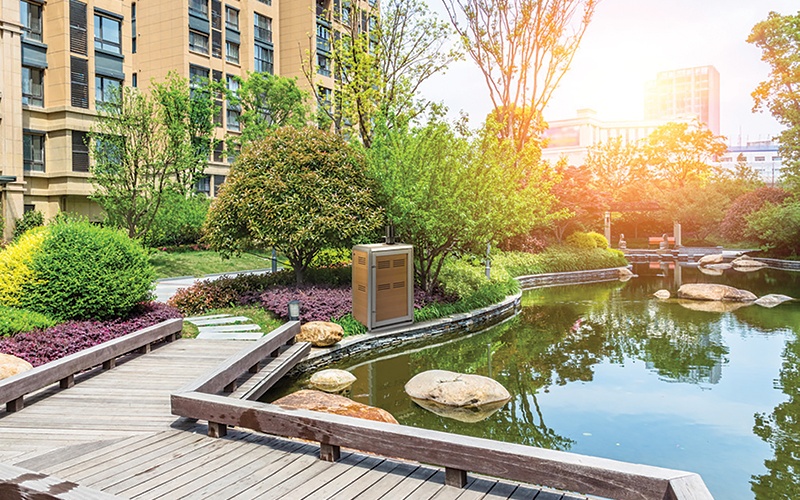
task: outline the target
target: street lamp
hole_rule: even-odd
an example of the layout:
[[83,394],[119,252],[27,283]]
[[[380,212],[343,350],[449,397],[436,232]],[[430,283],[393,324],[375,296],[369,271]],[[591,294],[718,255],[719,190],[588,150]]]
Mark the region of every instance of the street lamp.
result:
[[288,303],[288,316],[290,321],[300,321],[300,300],[293,300]]

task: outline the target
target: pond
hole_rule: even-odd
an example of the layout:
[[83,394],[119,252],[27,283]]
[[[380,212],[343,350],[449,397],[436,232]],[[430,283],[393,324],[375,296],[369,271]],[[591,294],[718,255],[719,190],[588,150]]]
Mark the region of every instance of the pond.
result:
[[[696,472],[702,476],[715,498],[800,498],[800,345],[797,335],[800,324],[800,303],[789,302],[771,309],[753,305],[722,313],[690,309],[677,302],[656,300],[651,294],[661,288],[675,292],[680,283],[705,282],[725,283],[761,295],[774,292],[800,298],[800,274],[769,269],[744,274],[730,269],[721,276],[706,276],[695,268],[655,263],[639,265],[633,270],[640,276],[629,281],[544,288],[524,293],[521,313],[512,320],[469,337],[441,339],[437,343],[370,359],[350,359],[336,367],[350,370],[357,378],[348,396],[358,401],[385,409],[406,425]],[[482,422],[469,423],[439,416],[419,407],[408,398],[402,387],[413,375],[432,368],[492,376],[512,393],[512,401]],[[266,394],[267,401],[305,385],[304,379]]]

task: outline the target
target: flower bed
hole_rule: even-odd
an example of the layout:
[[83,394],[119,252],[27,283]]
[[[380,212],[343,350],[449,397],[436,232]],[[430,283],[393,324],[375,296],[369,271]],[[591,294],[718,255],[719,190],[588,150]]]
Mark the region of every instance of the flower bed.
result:
[[152,302],[140,306],[126,318],[107,321],[69,321],[43,330],[39,329],[19,334],[12,337],[0,339],[0,352],[10,354],[26,360],[35,367],[122,336],[172,318],[181,318],[181,313],[176,308],[158,303]]

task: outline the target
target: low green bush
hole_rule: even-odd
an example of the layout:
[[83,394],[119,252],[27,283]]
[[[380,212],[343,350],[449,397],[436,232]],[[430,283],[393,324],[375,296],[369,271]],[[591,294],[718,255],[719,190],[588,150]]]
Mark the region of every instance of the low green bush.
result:
[[504,267],[510,275],[515,277],[546,273],[575,271],[621,267],[628,264],[622,252],[615,249],[578,249],[567,246],[555,246],[547,248],[544,252],[537,254],[530,254],[519,252],[501,252],[493,257],[493,263]]
[[45,329],[55,325],[56,321],[45,315],[24,309],[10,307],[0,306],[0,337],[11,336],[21,332],[27,332],[36,329]]
[[[485,264],[476,259],[460,258],[451,258],[446,260],[439,275],[439,281],[446,294],[453,295],[463,300],[473,295],[487,284],[487,280],[485,276]],[[504,282],[511,277],[503,266],[493,266],[491,272],[491,283]]]
[[589,250],[597,248],[597,241],[588,233],[579,231],[575,231],[567,237],[564,241],[567,246],[579,249]]
[[35,227],[44,226],[44,218],[43,213],[37,210],[33,210],[24,213],[22,219],[16,219],[13,234],[13,240],[17,239],[27,231]]
[[606,249],[610,246],[608,241],[605,236],[599,233],[595,232],[590,232],[586,234],[595,242],[595,247],[601,249]]
[[151,247],[170,247],[182,245],[189,245],[197,243],[200,239],[202,226],[206,218],[210,204],[210,198],[200,194],[188,197],[173,190],[168,190],[165,194],[162,204],[144,241],[145,245]]
[[142,247],[121,232],[96,226],[84,221],[58,221],[46,227],[46,234],[39,251],[28,264],[33,277],[23,285],[19,304],[25,308],[48,315],[58,320],[85,319],[104,319],[124,316],[138,304],[149,299],[155,274]]
[[19,306],[21,297],[23,285],[31,281],[33,277],[33,273],[29,265],[35,255],[39,254],[46,235],[46,229],[42,227],[27,232],[0,251],[0,305],[11,306]]

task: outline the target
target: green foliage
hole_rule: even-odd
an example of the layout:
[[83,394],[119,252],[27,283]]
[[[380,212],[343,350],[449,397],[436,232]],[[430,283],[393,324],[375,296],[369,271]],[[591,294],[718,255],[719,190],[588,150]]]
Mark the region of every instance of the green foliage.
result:
[[659,200],[665,214],[664,226],[669,227],[673,221],[681,222],[683,233],[687,236],[692,235],[698,240],[705,240],[713,231],[717,231],[723,219],[731,201],[725,194],[718,189],[718,184],[708,184],[703,186],[690,182],[685,186],[663,192]]
[[501,266],[505,268],[508,274],[515,277],[546,273],[574,271],[622,267],[628,264],[622,252],[615,249],[585,249],[581,250],[566,246],[553,246],[538,254],[533,254],[521,252],[500,252],[493,257],[493,265]]
[[555,167],[555,176],[557,180],[553,187],[552,192],[559,201],[553,209],[558,213],[551,225],[557,241],[561,242],[564,236],[570,230],[586,230],[601,225],[603,218],[603,214],[608,208],[607,198],[590,184],[590,172],[585,168],[567,166],[563,161],[559,161]]
[[345,265],[350,265],[352,260],[351,249],[349,248],[324,248],[317,253],[311,263],[311,267],[318,268],[323,267]]
[[151,227],[144,241],[145,245],[151,247],[174,246],[197,243],[201,236],[202,225],[205,221],[211,201],[205,195],[199,194],[185,195],[172,188],[164,192],[162,207],[156,214]]
[[30,263],[40,252],[47,231],[43,226],[26,232],[13,242],[0,251],[0,305],[11,306],[16,306],[20,304],[23,285],[31,281],[33,277],[33,272],[30,267]]
[[[447,294],[456,296],[461,299],[467,299],[487,285],[487,280],[485,276],[485,265],[476,259],[460,258],[447,258],[439,276],[440,283],[443,289]],[[491,271],[491,283],[507,282],[511,277],[502,266],[494,266]]]
[[721,235],[729,241],[735,242],[740,241],[745,238],[747,231],[747,224],[746,217],[750,214],[758,210],[767,202],[778,204],[782,203],[789,195],[788,191],[778,188],[762,187],[762,188],[745,193],[735,199],[726,212],[720,227]]
[[[571,234],[566,238],[565,242],[567,246],[578,249],[589,250],[597,248],[597,240],[588,233],[577,231]],[[606,247],[608,246],[606,241]]]
[[87,222],[58,222],[48,226],[40,250],[29,263],[32,278],[23,284],[20,299],[21,306],[59,320],[120,317],[132,310],[136,305],[150,297],[154,273],[142,248],[120,232],[95,226]]
[[22,219],[16,219],[15,222],[13,234],[13,239],[15,240],[32,228],[42,226],[44,225],[44,216],[42,212],[37,210],[33,210],[24,213]]
[[304,274],[318,251],[328,247],[349,247],[354,239],[373,230],[381,224],[382,213],[375,199],[374,185],[367,176],[364,157],[337,136],[314,128],[281,127],[268,137],[245,148],[231,170],[225,189],[213,203],[205,226],[206,238],[212,249],[228,253],[240,252],[249,248],[275,248],[287,258],[295,271],[298,284],[302,283]]
[[605,236],[599,233],[595,232],[589,232],[588,235],[590,237],[595,241],[596,248],[603,249],[609,249],[609,243]]
[[747,223],[746,235],[762,243],[766,249],[777,255],[800,255],[800,202],[790,201],[783,204],[777,204],[769,202],[765,203],[762,208],[745,216]]
[[108,103],[101,107],[98,119],[90,134],[90,153],[93,159],[92,180],[96,190],[91,197],[106,211],[108,224],[127,230],[128,237],[145,240],[164,201],[164,193],[171,189],[187,195],[192,191],[194,183],[206,164],[213,145],[212,135],[213,127],[212,118],[214,106],[210,91],[199,88],[190,93],[188,82],[171,72],[164,83],[154,83],[151,94],[145,94],[133,87],[125,87]]
[[721,137],[715,135],[706,127],[695,121],[694,123],[668,123],[659,127],[650,134],[644,147],[644,158],[654,178],[661,182],[666,188],[681,188],[693,182],[702,184],[711,179],[714,169],[710,163],[715,157],[723,154],[727,148]]
[[648,175],[642,156],[643,152],[637,143],[629,142],[624,142],[621,137],[611,137],[608,141],[595,144],[589,148],[584,166],[590,177],[590,187],[597,191],[606,195],[612,201],[626,201],[636,196],[636,192],[642,183],[646,182]]
[[0,306],[0,337],[7,336],[11,336],[17,333],[30,331],[36,329],[45,329],[55,325],[56,321],[42,314],[24,309],[10,307]]
[[800,13],[781,15],[776,12],[770,12],[767,19],[756,24],[753,28],[747,40],[762,50],[762,60],[770,66],[769,78],[759,84],[752,94],[755,102],[754,110],[768,110],[785,128],[778,136],[783,164],[783,175],[790,190],[796,194],[800,193]]
[[229,148],[239,149],[246,144],[264,139],[272,129],[284,126],[303,127],[307,124],[309,112],[306,102],[308,98],[307,93],[298,87],[296,79],[264,73],[248,73],[247,78],[234,77],[238,85],[236,90],[226,89],[226,96],[229,106],[238,106],[240,110],[239,122],[242,133],[229,135],[226,142]]
[[540,159],[540,149],[532,143],[519,153],[512,142],[498,139],[497,124],[491,122],[476,135],[462,135],[447,123],[434,116],[425,127],[388,127],[379,126],[368,154],[371,174],[379,182],[388,220],[395,225],[398,241],[414,245],[415,277],[420,286],[430,292],[436,284],[440,270],[447,256],[455,252],[471,253],[489,243],[495,244],[517,234],[527,233],[535,226],[548,222],[548,211],[553,201]]
[[358,335],[367,333],[367,330],[365,326],[354,318],[353,318],[352,314],[348,314],[340,318],[334,319],[332,321],[342,326],[344,331],[344,336]]

